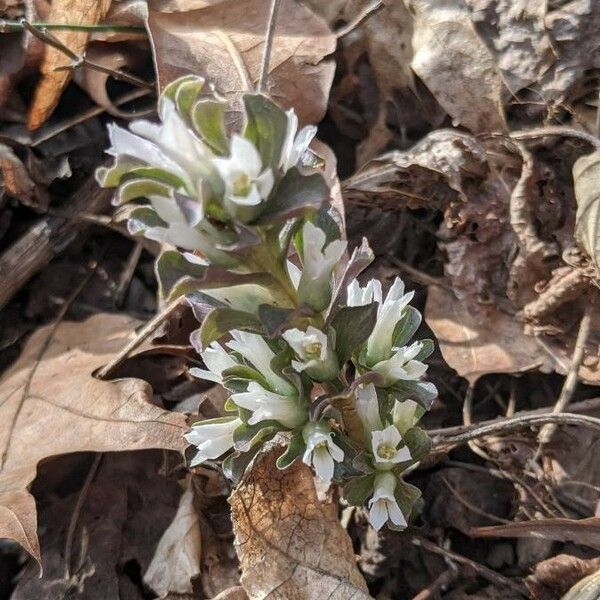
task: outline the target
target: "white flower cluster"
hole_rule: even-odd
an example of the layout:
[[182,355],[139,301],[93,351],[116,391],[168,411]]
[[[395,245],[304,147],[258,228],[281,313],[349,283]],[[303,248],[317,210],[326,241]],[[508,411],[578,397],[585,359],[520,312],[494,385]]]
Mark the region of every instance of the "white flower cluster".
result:
[[221,384],[229,391],[225,417],[195,423],[185,438],[198,449],[190,466],[221,459],[224,471],[234,477],[265,442],[280,434],[288,443],[277,464],[284,469],[297,459],[312,467],[321,480],[343,484],[347,502],[367,505],[372,526],[405,527],[419,492],[402,478],[428,451],[428,437],[416,424],[436,395],[435,387],[421,380],[428,367],[423,361],[434,348],[429,340],[410,342],[420,324],[420,314],[409,304],[414,294],[406,293],[402,281],[396,278],[385,297],[379,280],[372,279],[363,287],[354,278],[373,258],[366,244],[347,257],[339,217],[329,204],[329,189],[309,148],[316,129],[308,126],[298,131],[298,119],[292,110],[284,112],[262,95],[245,96],[245,123],[240,131],[227,131],[223,117],[226,107],[197,77],[185,77],[168,86],[159,104],[160,125],[144,121],[132,122],[129,131],[114,126],[109,130],[115,164],[97,175],[103,185],[120,187],[116,198],[131,231],[169,245],[156,263],[162,292],[169,297],[184,294],[203,322],[191,338],[206,368],[190,368],[191,376]]

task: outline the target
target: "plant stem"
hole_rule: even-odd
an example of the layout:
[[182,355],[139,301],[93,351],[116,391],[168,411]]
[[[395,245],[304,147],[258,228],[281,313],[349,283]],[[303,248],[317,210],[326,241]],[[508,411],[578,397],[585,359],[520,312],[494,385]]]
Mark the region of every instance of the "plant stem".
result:
[[[146,33],[145,27],[137,26],[110,24],[97,24],[93,25],[41,22],[35,21],[28,24],[37,29],[64,31],[104,32],[135,33]],[[0,33],[22,32],[26,29],[22,21],[13,21],[0,19]]]

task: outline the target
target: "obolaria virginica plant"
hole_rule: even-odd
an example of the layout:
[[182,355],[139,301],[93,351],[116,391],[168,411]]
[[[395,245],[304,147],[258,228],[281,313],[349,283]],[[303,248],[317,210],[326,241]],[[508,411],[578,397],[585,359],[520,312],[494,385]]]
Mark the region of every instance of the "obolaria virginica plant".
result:
[[276,463],[282,470],[298,459],[313,467],[318,477],[341,484],[348,503],[368,506],[370,522],[377,530],[387,523],[392,528],[404,528],[420,492],[402,479],[429,450],[429,438],[416,424],[437,394],[434,385],[420,380],[428,368],[423,362],[434,349],[431,340],[410,341],[422,320],[399,278],[384,295],[380,281],[372,280],[362,287],[355,278],[374,258],[365,239],[348,260],[341,219],[330,203],[330,191],[322,171],[323,161],[309,149],[316,127],[299,128],[294,110],[285,112],[262,94],[245,95],[242,127],[232,132],[224,124],[227,107],[199,77],[187,76],[168,85],[159,101],[160,125],[140,120],[131,123],[128,131],[112,125],[109,131],[114,165],[97,173],[102,186],[119,186],[115,201],[131,232],[172,246],[158,257],[156,268],[162,294],[169,299],[184,295],[202,324],[191,338],[207,369],[191,368],[191,375],[221,384],[231,393],[225,407],[230,416],[197,422],[185,438],[198,449],[191,466],[222,459],[223,472],[236,481],[264,443],[280,433],[287,447]]

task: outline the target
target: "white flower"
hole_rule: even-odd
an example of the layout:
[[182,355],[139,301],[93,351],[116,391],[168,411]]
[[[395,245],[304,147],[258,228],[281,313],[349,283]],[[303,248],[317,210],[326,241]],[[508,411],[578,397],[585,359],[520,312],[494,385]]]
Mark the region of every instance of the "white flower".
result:
[[317,129],[315,126],[306,126],[296,135],[298,124],[298,119],[296,114],[293,109],[286,111],[287,121],[288,119],[286,134],[282,149],[279,167],[284,173],[292,167],[296,166],[302,156],[307,149],[314,136],[316,135]]
[[404,310],[414,296],[414,292],[404,293],[405,288],[401,278],[396,278],[383,301],[381,283],[377,280],[373,279],[362,289],[355,279],[348,287],[348,306],[359,306],[368,304],[374,301],[378,303],[377,318],[376,323],[368,339],[366,356],[369,366],[390,357],[392,351],[394,330],[397,324],[403,316]]
[[309,326],[305,332],[298,329],[289,329],[281,335],[292,348],[300,360],[291,360],[292,367],[298,372],[306,371],[308,375],[317,380],[322,381],[333,378],[338,373],[339,367],[336,355],[331,348],[326,334],[313,326]]
[[276,420],[286,427],[294,429],[306,421],[307,414],[300,404],[297,397],[287,396],[265,390],[258,382],[250,381],[247,392],[236,393],[231,395],[232,401],[238,406],[251,411],[252,415],[248,420],[248,424],[253,425],[266,420]]
[[417,412],[419,408],[419,404],[411,399],[407,399],[401,402],[397,401],[396,400],[393,411],[393,421],[397,428],[403,435],[409,429],[415,426],[420,417]]
[[264,339],[260,335],[236,330],[231,331],[232,338],[234,339],[226,344],[230,349],[239,353],[256,368],[256,369],[267,381],[275,392],[286,395],[296,394],[297,390],[291,383],[273,371],[271,367],[271,362],[275,355]]
[[191,375],[198,378],[215,382],[221,384],[223,383],[222,376],[223,371],[238,364],[217,341],[213,341],[207,349],[199,353],[208,369],[194,368],[189,370]]
[[347,242],[340,240],[334,240],[325,247],[326,241],[326,236],[325,232],[310,222],[306,222],[303,227],[302,273],[298,288],[300,300],[318,311],[325,309],[329,303],[331,296],[332,271],[346,250]]
[[344,458],[344,453],[342,449],[332,441],[333,431],[324,423],[308,422],[301,432],[306,443],[306,450],[303,457],[303,462],[308,465],[314,467],[317,475],[324,481],[329,482],[333,478],[334,468],[334,462],[342,462]]
[[405,444],[398,450],[398,446],[402,441],[402,436],[395,425],[390,425],[384,429],[379,431],[376,430],[371,432],[371,443],[373,455],[376,463],[391,465],[411,460],[411,454],[409,449]]
[[412,345],[401,348],[392,348],[394,354],[389,358],[372,365],[371,370],[382,375],[384,380],[383,386],[391,385],[397,381],[402,380],[410,381],[419,379],[427,370],[428,366],[420,361],[414,359],[422,349],[422,342],[416,341]]
[[388,520],[397,526],[404,527],[408,526],[406,520],[395,498],[394,493],[396,485],[396,479],[394,475],[388,472],[384,472],[377,475],[375,479],[374,492],[368,504],[369,510],[369,520],[374,529],[379,530]]
[[230,158],[214,158],[213,163],[220,175],[225,186],[225,206],[233,216],[243,216],[247,221],[257,214],[255,210],[239,210],[244,208],[255,207],[265,201],[273,188],[274,178],[271,168],[262,169],[262,161],[257,149],[251,141],[235,133],[231,139]]
[[226,417],[201,422],[197,423],[192,426],[192,431],[184,435],[186,440],[197,447],[198,451],[192,461],[190,466],[195,466],[207,460],[217,458],[233,447],[233,434],[236,428],[240,426],[242,422],[238,417]]
[[366,437],[370,441],[372,431],[377,430],[381,430],[383,427],[379,412],[379,407],[376,389],[372,382],[364,386],[359,387],[356,396],[356,410],[365,430]]

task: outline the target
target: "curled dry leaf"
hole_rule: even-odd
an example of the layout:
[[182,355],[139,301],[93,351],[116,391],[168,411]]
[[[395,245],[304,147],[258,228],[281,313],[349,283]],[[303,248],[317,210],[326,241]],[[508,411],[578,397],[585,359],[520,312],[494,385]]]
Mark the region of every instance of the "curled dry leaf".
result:
[[514,318],[490,304],[480,306],[478,314],[463,301],[442,288],[430,286],[424,315],[427,323],[433,331],[439,343],[442,354],[447,363],[461,376],[473,383],[481,376],[488,373],[516,373],[534,369],[547,369],[548,359],[534,338],[523,334],[522,327]]
[[[67,68],[71,63],[71,59],[58,49],[50,46],[46,46],[45,55],[40,67],[42,78],[35,89],[33,101],[29,111],[28,122],[29,129],[36,129],[42,125],[52,113],[59,101],[63,90],[71,79],[71,71]],[[93,25],[101,21],[110,7],[112,0],[53,0],[47,21],[58,23],[66,23],[74,25]],[[73,52],[79,54],[84,52],[90,36],[89,32],[68,30],[54,32],[55,37]]]
[[48,208],[49,197],[43,188],[36,185],[26,168],[10,147],[0,143],[0,184],[4,189],[5,192],[19,199],[23,204],[41,209]]
[[583,156],[576,161],[573,167],[573,176],[577,208],[575,234],[578,241],[589,256],[597,268],[600,269],[600,150],[589,155]]
[[[179,76],[194,73],[203,76],[230,100],[235,100],[258,82],[261,69],[270,0],[226,0],[200,8],[192,0],[177,2],[173,12],[164,12],[166,2],[158,0],[151,3],[147,22],[160,89]],[[324,59],[335,50],[336,39],[323,19],[293,0],[282,0],[278,15],[272,47],[266,93],[285,108],[294,107],[300,121],[306,123],[317,123],[324,116],[335,67],[332,60]]]
[[242,584],[251,600],[298,600],[306,598],[327,598],[338,600],[365,600],[370,598],[364,581],[356,566],[351,540],[339,522],[333,505],[324,505],[318,500],[310,469],[298,461],[284,471],[278,470],[274,463],[284,448],[276,447],[258,455],[230,499],[237,548],[242,568]]
[[415,16],[415,27],[413,37],[414,56],[412,62],[412,68],[455,122],[462,124],[473,132],[507,131],[502,101],[503,83],[491,53],[478,36],[470,19],[466,5],[462,1],[410,0],[409,5]]
[[193,491],[189,486],[180,499],[180,504],[171,524],[164,533],[159,542],[152,560],[144,576],[144,583],[156,592],[159,598],[165,598],[171,595],[178,595],[193,594],[192,579],[200,574],[200,565],[202,545],[199,519],[193,504],[194,496]]
[[34,497],[26,490],[35,477],[37,464],[46,458],[67,453],[87,451],[103,452],[160,448],[183,451],[186,444],[181,434],[187,429],[183,414],[167,412],[150,403],[152,391],[147,383],[136,379],[126,379],[110,382],[96,379],[91,375],[125,345],[139,322],[125,316],[98,314],[81,323],[64,322],[53,331],[51,326],[40,328],[28,341],[16,363],[5,373],[0,383],[0,537],[16,540],[31,554],[39,560],[39,544],[36,533],[37,521]]

